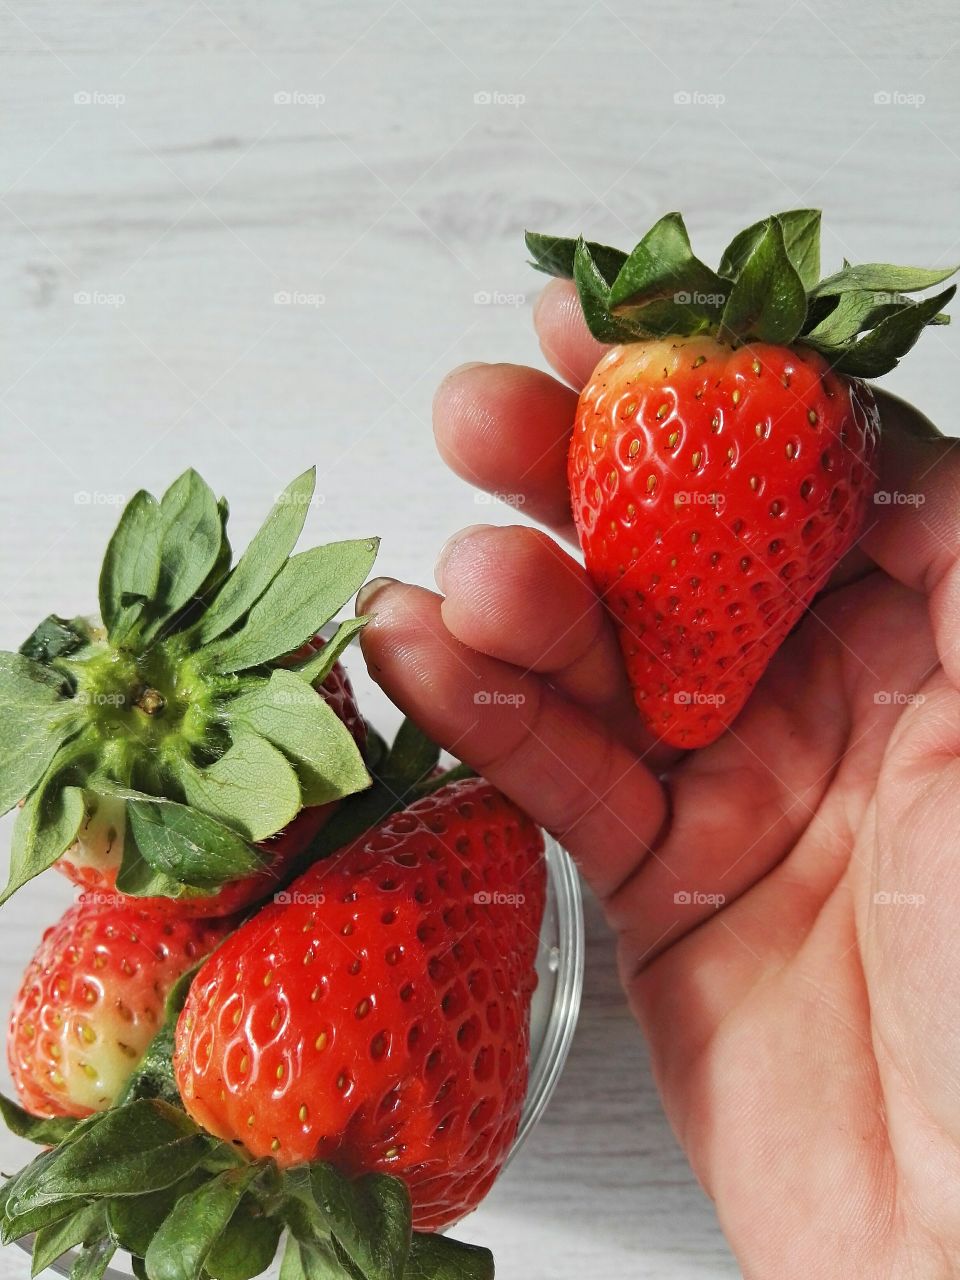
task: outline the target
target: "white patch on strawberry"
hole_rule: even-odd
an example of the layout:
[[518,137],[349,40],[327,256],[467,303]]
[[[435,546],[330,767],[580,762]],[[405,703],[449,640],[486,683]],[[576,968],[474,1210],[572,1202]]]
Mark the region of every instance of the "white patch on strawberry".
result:
[[99,873],[110,873],[111,882],[122,863],[126,822],[125,801],[112,797],[96,796],[86,792],[87,816],[81,827],[78,840],[64,853],[62,861],[78,870],[86,868]]

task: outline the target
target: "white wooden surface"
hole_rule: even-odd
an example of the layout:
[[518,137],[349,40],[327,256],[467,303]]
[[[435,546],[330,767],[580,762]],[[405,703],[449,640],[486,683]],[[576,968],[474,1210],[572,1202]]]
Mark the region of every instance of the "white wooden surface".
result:
[[[466,359],[539,360],[529,321],[538,281],[524,264],[523,226],[629,243],[663,210],[682,207],[706,257],[717,253],[730,232],[771,209],[814,203],[828,210],[827,256],[941,263],[960,254],[955,119],[960,12],[945,0],[916,4],[674,0],[670,6],[579,0],[453,4],[435,0],[273,0],[158,0],[75,5],[0,0],[3,114],[0,399],[0,645],[11,648],[51,608],[67,613],[91,608],[99,554],[123,497],[142,484],[159,488],[190,463],[230,496],[241,542],[285,480],[318,460],[323,503],[310,513],[309,537],[383,534],[382,572],[429,582],[434,553],[455,526],[514,515],[478,500],[435,458],[428,423],[431,391],[443,370]],[[591,907],[587,1003],[568,1071],[542,1127],[469,1226],[470,1236],[496,1248],[503,1280],[699,1279],[737,1275],[711,1212],[674,1145],[651,1085],[644,1050],[624,1010],[604,929]],[[51,875],[6,907],[0,926],[0,1004],[9,1001],[21,964],[67,889]],[[953,430],[956,331],[934,331],[891,384]],[[27,1276],[21,1254],[0,1253],[0,1276]]]

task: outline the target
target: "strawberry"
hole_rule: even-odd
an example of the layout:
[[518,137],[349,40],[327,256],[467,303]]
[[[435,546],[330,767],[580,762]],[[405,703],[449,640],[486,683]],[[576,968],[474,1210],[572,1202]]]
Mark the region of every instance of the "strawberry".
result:
[[538,829],[503,796],[481,780],[469,779],[443,786],[363,835],[329,861],[315,865],[277,902],[243,926],[199,969],[177,1027],[174,1068],[186,1110],[204,1129],[284,1168],[328,1160],[350,1176],[374,1170],[402,1177],[412,1197],[414,1225],[434,1231],[474,1209],[495,1179],[515,1138],[527,1081],[530,1005],[546,886],[542,838]]
[[[210,896],[175,898],[139,898],[140,904],[153,910],[168,909],[174,913],[192,916],[224,916],[234,914],[269,896],[334,813],[337,802],[304,808],[287,828],[256,846],[265,861],[263,869],[224,884]],[[117,880],[124,856],[125,802],[109,796],[87,798],[86,815],[77,840],[56,863],[57,868],[88,893],[115,893]],[[349,730],[362,751],[366,740],[366,728],[345,669],[336,661],[324,679],[316,685],[317,691]],[[319,635],[281,663],[284,668],[306,660],[323,649],[326,640]]]
[[733,721],[779,646],[860,534],[874,489],[879,420],[873,393],[863,380],[893,369],[927,324],[946,322],[941,310],[956,287],[916,303],[904,295],[937,284],[954,273],[878,265],[850,266],[820,281],[819,211],[795,210],[770,217],[738,234],[714,271],[694,256],[681,215],[667,214],[628,255],[604,246],[531,234],[526,239],[538,269],[576,281],[587,325],[601,342],[611,344],[580,395],[569,453],[569,492],[586,566],[614,619],[637,707],[655,736],[683,749],[708,745]]
[[268,892],[282,867],[305,846],[331,813],[329,806],[371,783],[360,750],[361,728],[336,660],[364,620],[345,621],[321,648],[309,642],[362,584],[376,555],[376,540],[342,542],[292,555],[312,499],[316,476],[311,470],[289,484],[242,556],[231,566],[226,506],[194,471],[186,471],[158,500],[142,490],[127,505],[107,549],[99,580],[100,622],[49,615],[15,653],[0,652],[0,701],[5,709],[5,750],[0,766],[0,813],[22,802],[13,837],[9,883],[0,901],[69,852],[64,870],[81,883],[144,899],[169,898],[183,911],[223,913]]
[[121,903],[81,898],[46,932],[26,971],[9,1020],[8,1057],[12,1079],[26,1107],[35,1115],[83,1117],[105,1109],[117,1099],[162,1022],[166,995],[180,976],[199,962],[228,931],[226,924],[174,920],[144,909],[132,900]]

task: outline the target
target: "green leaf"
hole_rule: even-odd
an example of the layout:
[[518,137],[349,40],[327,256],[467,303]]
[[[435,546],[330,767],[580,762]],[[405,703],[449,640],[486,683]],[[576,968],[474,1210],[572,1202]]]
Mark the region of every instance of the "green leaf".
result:
[[231,628],[260,598],[286,563],[300,536],[314,491],[316,475],[315,468],[311,468],[296,479],[283,491],[264,523],[247,548],[201,621],[199,628],[200,641],[205,644],[215,639]]
[[[621,269],[610,290],[609,307],[620,314],[627,313],[635,323],[659,333],[693,333],[705,328],[722,312],[730,285],[694,255],[682,217],[679,213],[669,213],[659,220],[635,247]],[[653,304],[660,304],[648,314],[647,309]]]
[[70,1280],[101,1280],[116,1250],[116,1245],[104,1231],[104,1234],[85,1245],[70,1271]]
[[[820,267],[820,230],[821,214],[819,210],[801,209],[782,212],[774,215],[783,232],[785,250],[807,290],[811,289],[818,282]],[[738,278],[745,263],[764,234],[769,220],[765,219],[739,232],[724,252],[718,270],[721,276],[734,280]]]
[[3,1094],[0,1094],[0,1117],[8,1130],[16,1136],[41,1145],[55,1145],[70,1134],[78,1126],[78,1121],[70,1117],[38,1117],[31,1114]]
[[209,1180],[209,1174],[199,1168],[185,1178],[161,1190],[136,1196],[119,1197],[110,1201],[107,1207],[107,1223],[112,1236],[120,1248],[143,1257],[156,1233],[182,1195],[192,1191]]
[[189,806],[164,799],[128,793],[126,799],[127,824],[126,839],[131,839],[147,864],[155,871],[179,884],[202,888],[251,874],[263,866],[263,860],[253,848],[234,831],[215,819]]
[[307,1273],[301,1257],[300,1245],[295,1235],[291,1233],[287,1238],[279,1274],[279,1280],[307,1280]]
[[0,896],[0,905],[6,902],[18,889],[52,865],[76,839],[85,816],[83,793],[79,788],[72,786],[57,786],[58,756],[53,763],[42,781],[27,799],[15,822],[11,847],[8,885]]
[[91,1198],[141,1194],[166,1187],[186,1176],[211,1152],[211,1140],[179,1109],[157,1100],[143,1100],[99,1114],[95,1124],[53,1151],[49,1163],[35,1161],[28,1176],[20,1180],[7,1201],[6,1213],[8,1220],[36,1208],[57,1205],[78,1197]]
[[225,1230],[213,1246],[206,1260],[206,1273],[215,1280],[251,1280],[268,1268],[275,1257],[283,1227],[280,1219],[265,1214],[255,1198],[248,1194],[243,1198]]
[[241,630],[201,651],[201,661],[205,658],[211,669],[221,673],[235,672],[263,664],[296,650],[315,635],[356,592],[365,580],[375,559],[379,543],[375,538],[334,543],[306,551],[289,559],[251,610]]
[[722,314],[721,331],[741,341],[753,339],[788,346],[799,334],[806,315],[806,295],[801,279],[786,253],[782,228],[776,219],[771,218],[745,261]]
[[586,243],[581,240],[577,245],[574,261],[574,276],[584,318],[591,333],[598,341],[605,343],[616,343],[634,341],[642,334],[627,319],[611,314],[609,301],[610,291],[609,285],[594,260]]
[[400,1179],[380,1174],[370,1174],[350,1180],[328,1164],[318,1163],[310,1166],[311,1185],[321,1219],[349,1258],[366,1280],[401,1280],[411,1242],[411,1202],[405,1185]]
[[857,290],[910,293],[926,289],[940,283],[949,278],[958,270],[957,266],[941,269],[929,269],[897,266],[889,264],[864,264],[853,266],[847,264],[841,271],[821,281],[811,289],[811,296],[835,295]]
[[159,523],[160,533],[160,571],[154,597],[144,610],[147,621],[143,629],[144,640],[155,637],[164,624],[188,604],[199,591],[219,558],[223,533],[220,510],[212,490],[193,469],[188,469],[167,489],[160,503]]
[[335,663],[354,638],[368,622],[369,618],[362,616],[341,621],[335,632],[320,650],[290,667],[300,678],[317,687],[328,677]]
[[162,530],[159,504],[153,496],[142,490],[136,493],[125,508],[107,549],[101,570],[99,589],[100,613],[110,639],[115,643],[122,641],[138,621],[143,610],[143,603],[155,595],[160,577],[161,567],[160,553]]
[[83,718],[76,704],[62,696],[64,679],[55,672],[17,653],[0,652],[0,720],[4,732],[3,751],[0,757],[0,813],[5,813],[26,796],[45,774],[60,747],[82,728]]
[[[532,265],[538,270],[555,277],[573,279],[576,252],[580,239],[556,237],[527,231],[525,235],[525,242],[533,260]],[[584,242],[599,273],[607,285],[612,285],[628,256],[620,250],[592,242]]]
[[235,736],[232,746],[215,763],[201,769],[186,759],[178,764],[178,778],[190,805],[221,820],[252,842],[260,842],[285,827],[296,815],[302,805],[300,786],[295,771],[283,754],[263,738],[249,733]]
[[897,366],[900,358],[912,348],[926,325],[931,322],[956,293],[956,286],[951,286],[940,294],[897,310],[880,321],[875,328],[857,341],[835,352],[833,348],[824,348],[835,370],[850,376],[875,378]]
[[266,739],[282,751],[296,767],[303,803],[308,806],[321,805],[363,789],[371,783],[362,756],[350,731],[319,693],[294,672],[277,668],[270,678],[231,702],[227,708],[228,726]]
[[104,1208],[100,1203],[82,1206],[58,1222],[42,1228],[36,1234],[33,1247],[31,1275],[35,1277],[58,1259],[66,1252],[90,1239],[102,1237],[104,1222]]
[[440,758],[440,748],[407,716],[399,728],[386,761],[381,770],[381,776],[388,782],[399,789],[407,789],[420,783],[438,766]]
[[24,656],[40,663],[49,663],[56,658],[67,656],[90,643],[82,619],[67,620],[51,614],[41,622],[19,648],[19,652]]
[[199,1280],[211,1251],[233,1216],[246,1190],[263,1171],[263,1163],[254,1163],[223,1172],[180,1198],[153,1238],[145,1255],[147,1271],[153,1280]]
[[495,1270],[493,1254],[487,1249],[462,1243],[440,1235],[418,1233],[414,1235],[406,1268],[403,1273],[403,1280],[494,1280]]

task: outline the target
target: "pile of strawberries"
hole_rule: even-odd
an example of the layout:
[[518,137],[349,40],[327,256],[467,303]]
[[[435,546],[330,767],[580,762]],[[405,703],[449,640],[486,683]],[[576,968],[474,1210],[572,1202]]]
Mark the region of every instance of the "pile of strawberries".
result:
[[[190,472],[158,502],[138,494],[124,513],[101,574],[101,622],[49,617],[15,654],[0,654],[0,689],[13,713],[11,755],[0,778],[8,802],[19,803],[7,895],[51,864],[78,885],[78,901],[46,933],[26,972],[9,1024],[8,1063],[23,1106],[0,1100],[9,1127],[49,1148],[0,1191],[3,1240],[33,1234],[36,1269],[75,1247],[84,1277],[101,1276],[116,1249],[129,1250],[136,1273],[154,1280],[246,1280],[269,1266],[283,1237],[285,1278],[492,1276],[490,1253],[435,1234],[476,1207],[496,1178],[515,1140],[527,1085],[531,1001],[546,887],[543,835],[507,798],[463,768],[440,772],[438,751],[407,721],[390,749],[365,722],[338,655],[363,622],[344,623],[328,642],[314,634],[364,581],[376,544],[343,544],[291,557],[313,478],[295,480],[236,566],[223,551],[225,506]],[[156,570],[142,566],[153,537]]]

